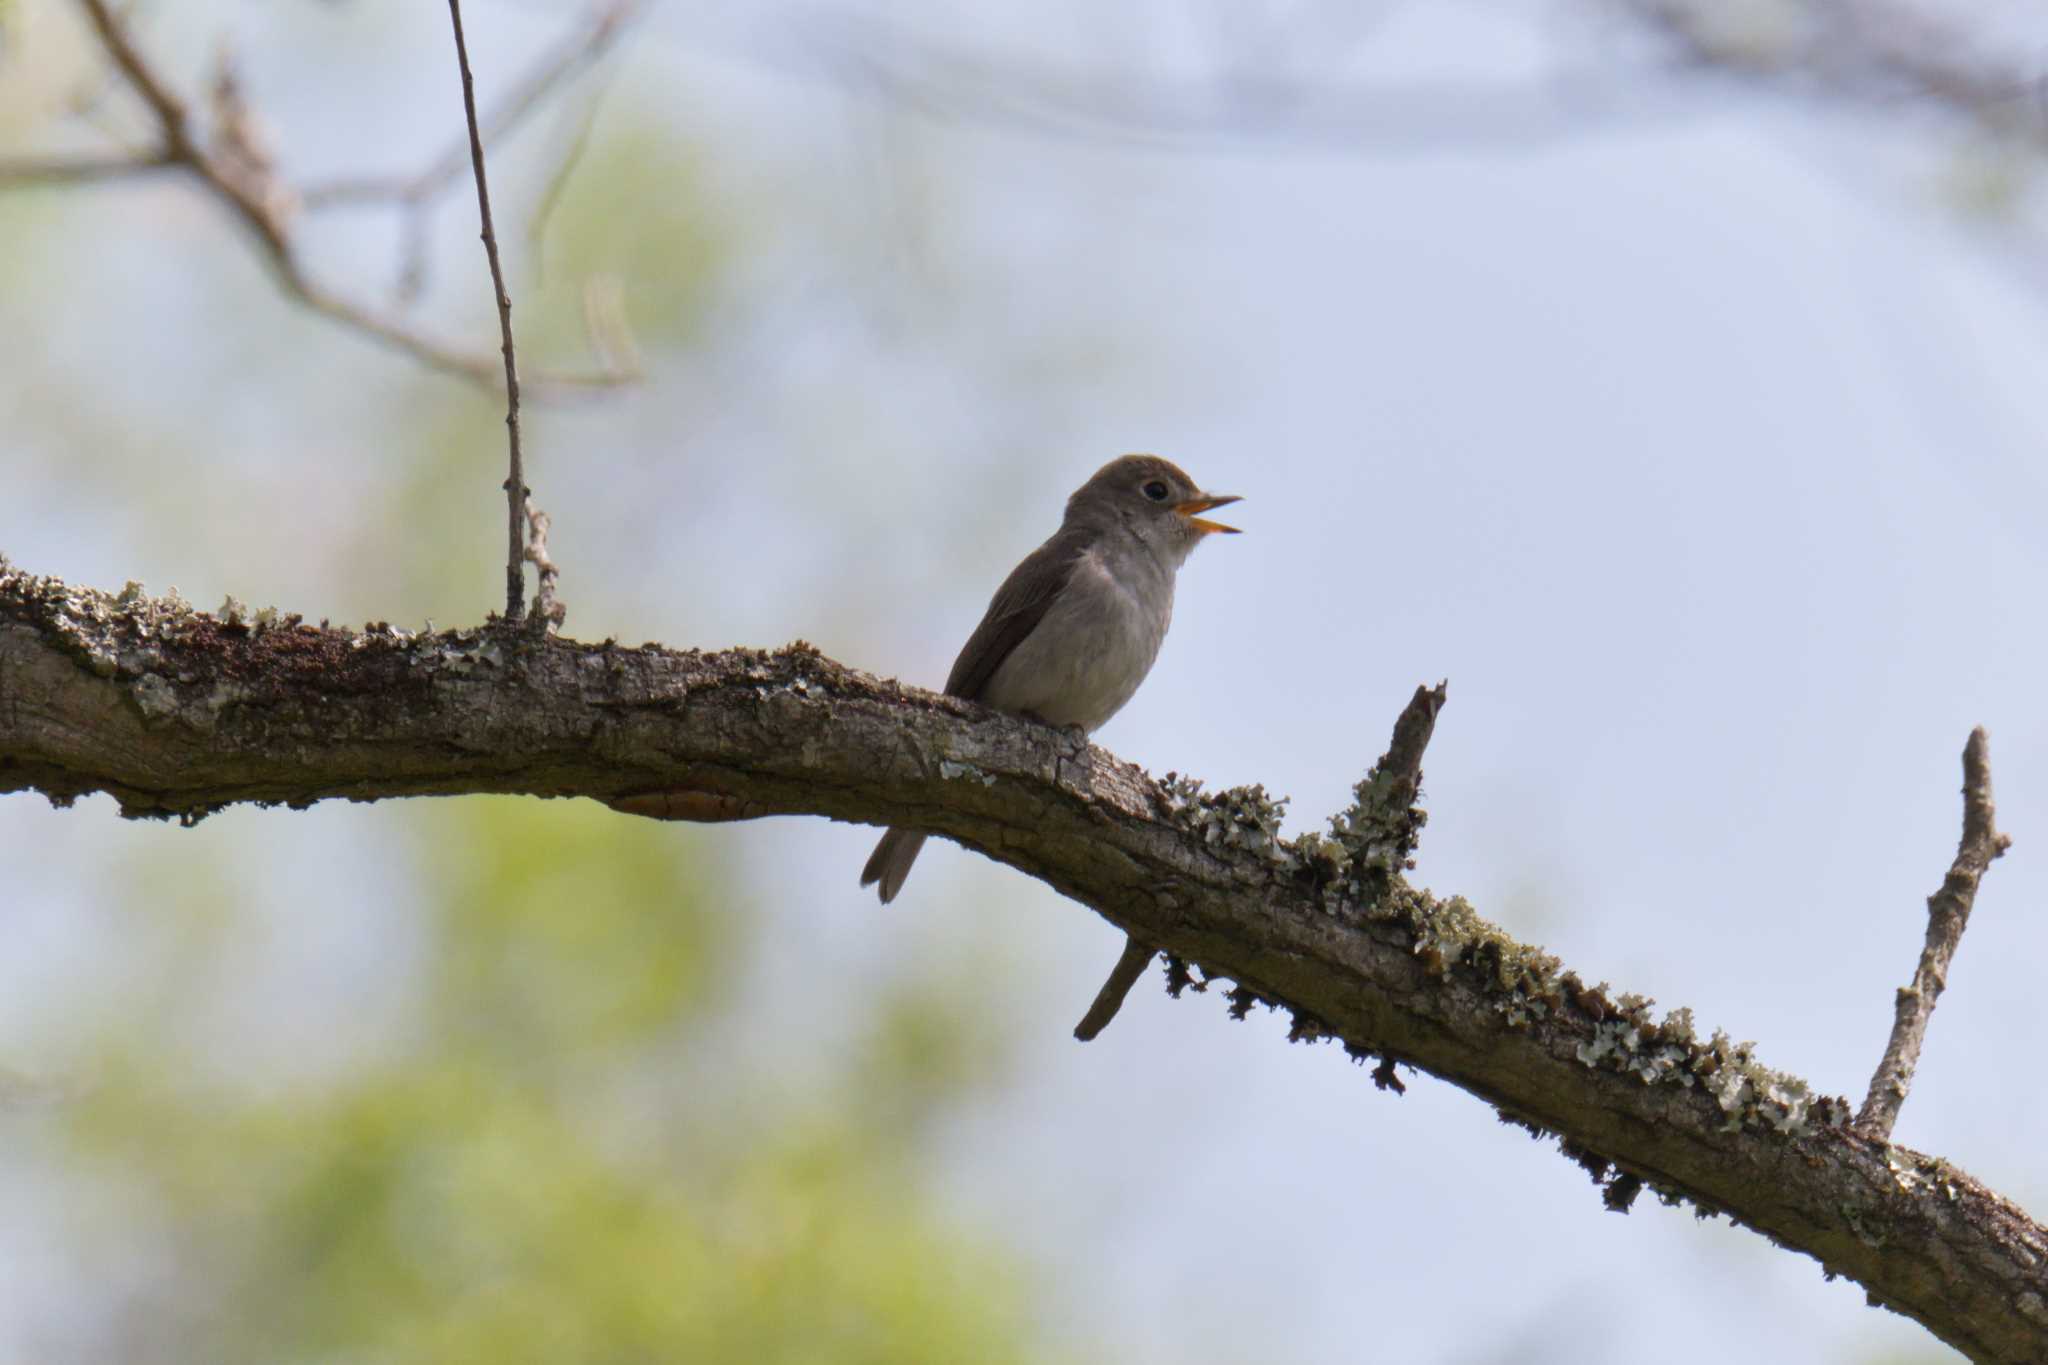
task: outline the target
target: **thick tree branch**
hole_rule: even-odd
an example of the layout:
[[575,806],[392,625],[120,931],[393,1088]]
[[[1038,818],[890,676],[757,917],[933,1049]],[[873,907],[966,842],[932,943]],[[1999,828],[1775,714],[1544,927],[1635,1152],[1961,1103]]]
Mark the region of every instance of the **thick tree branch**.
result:
[[1925,943],[1911,983],[1896,993],[1894,1027],[1855,1123],[1859,1130],[1878,1140],[1888,1140],[1909,1091],[1929,1021],[1945,985],[1949,966],[1959,945],[1983,874],[2010,846],[2010,837],[1996,831],[1986,731],[1980,726],[1971,733],[1963,754],[1963,827],[1957,853],[1941,887],[1927,899],[1928,919]]
[[1353,1055],[1395,1056],[1497,1105],[1505,1118],[1559,1135],[1622,1205],[1641,1185],[1735,1219],[1813,1257],[1978,1361],[2038,1361],[2048,1355],[2048,1228],[1948,1164],[1866,1138],[1849,1127],[1847,1102],[1820,1097],[1720,1035],[1699,1039],[1685,1010],[1657,1021],[1646,1000],[1586,985],[1541,950],[1515,942],[1458,900],[1408,886],[1366,800],[1338,815],[1328,836],[1279,839],[1277,806],[1256,789],[1205,794],[1191,781],[1160,782],[1093,746],[1076,757],[1066,737],[980,707],[850,671],[807,647],[711,653],[583,644],[506,629],[412,635],[381,626],[353,634],[235,610],[225,620],[132,590],[116,598],[9,571],[0,574],[0,791],[38,790],[62,804],[89,792],[111,792],[127,815],[196,818],[231,802],[288,803],[486,792],[588,797],[624,808],[706,819],[799,813],[938,833],[1039,878],[1174,958],[1236,981],[1233,1010],[1263,1001],[1292,1011],[1295,1037],[1340,1039]]

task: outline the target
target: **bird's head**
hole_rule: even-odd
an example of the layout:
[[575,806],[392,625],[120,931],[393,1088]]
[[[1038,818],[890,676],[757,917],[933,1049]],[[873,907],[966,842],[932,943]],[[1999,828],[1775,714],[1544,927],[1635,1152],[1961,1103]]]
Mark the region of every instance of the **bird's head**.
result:
[[1156,455],[1132,454],[1105,463],[1069,500],[1066,513],[1069,524],[1126,529],[1146,543],[1170,556],[1176,566],[1203,538],[1217,533],[1237,534],[1239,529],[1205,518],[1198,514],[1241,500],[1238,496],[1206,493],[1177,465]]

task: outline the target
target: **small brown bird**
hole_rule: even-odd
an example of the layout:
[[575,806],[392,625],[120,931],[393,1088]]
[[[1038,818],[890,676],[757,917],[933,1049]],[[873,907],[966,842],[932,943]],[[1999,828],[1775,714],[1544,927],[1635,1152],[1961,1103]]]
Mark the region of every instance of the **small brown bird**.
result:
[[[1176,571],[1206,535],[1238,530],[1196,515],[1240,499],[1201,491],[1177,465],[1153,455],[1127,455],[1106,464],[1069,498],[1060,529],[1017,567],[1001,585],[949,674],[944,692],[1058,727],[1091,732],[1105,723],[1131,698],[1150,670],[1170,625]],[[927,835],[893,828],[882,837],[862,872],[861,886],[877,883],[884,904],[897,896]]]

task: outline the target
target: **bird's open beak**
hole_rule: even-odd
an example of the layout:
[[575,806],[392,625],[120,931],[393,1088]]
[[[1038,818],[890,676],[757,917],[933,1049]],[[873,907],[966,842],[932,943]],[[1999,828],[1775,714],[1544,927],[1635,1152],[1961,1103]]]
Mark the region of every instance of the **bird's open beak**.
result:
[[1205,519],[1195,514],[1240,501],[1240,495],[1219,495],[1203,494],[1176,505],[1173,510],[1187,519],[1193,527],[1204,534],[1219,533],[1240,533],[1238,528]]

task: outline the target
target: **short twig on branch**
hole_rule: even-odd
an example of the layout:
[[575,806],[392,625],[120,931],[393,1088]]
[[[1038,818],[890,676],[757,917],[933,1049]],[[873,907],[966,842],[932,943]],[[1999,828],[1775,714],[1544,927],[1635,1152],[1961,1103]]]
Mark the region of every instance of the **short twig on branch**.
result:
[[1388,749],[1354,789],[1355,802],[1333,822],[1336,842],[1351,850],[1354,861],[1361,863],[1363,879],[1373,897],[1383,896],[1407,868],[1428,814],[1418,806],[1422,780],[1421,760],[1433,733],[1434,722],[1447,699],[1447,679],[1432,687],[1418,686],[1396,721]]
[[1157,951],[1151,945],[1131,936],[1092,1005],[1074,1030],[1074,1037],[1083,1042],[1092,1040],[1115,1018],[1129,992],[1150,964]]
[[525,516],[530,490],[524,483],[519,405],[520,390],[511,317],[511,301],[504,279],[494,228],[485,166],[483,143],[476,110],[473,82],[460,10],[460,0],[448,0],[460,76],[474,181],[479,205],[481,236],[492,280],[500,322],[502,355],[507,395],[508,475],[504,484],[508,508],[508,547],[505,620],[519,622],[523,613],[523,580]]
[[1855,1121],[1856,1128],[1870,1138],[1888,1141],[1910,1087],[1931,1015],[1946,984],[1947,973],[1967,923],[1982,876],[2010,846],[2010,837],[1996,831],[1986,731],[1980,726],[1971,733],[1963,753],[1963,829],[1956,856],[1940,888],[1928,898],[1928,921],[1925,943],[1911,983],[1897,992],[1892,1033]]
[[1384,781],[1390,784],[1387,790],[1389,807],[1411,808],[1419,792],[1422,777],[1421,762],[1433,732],[1434,722],[1447,698],[1447,682],[1440,682],[1434,688],[1419,686],[1396,721],[1389,747],[1368,775],[1368,783]]
[[[1353,852],[1363,884],[1375,899],[1384,895],[1408,863],[1426,815],[1415,807],[1421,784],[1421,762],[1437,716],[1447,697],[1447,683],[1441,682],[1434,688],[1419,686],[1396,721],[1390,747],[1355,789],[1356,801],[1337,821],[1337,842]],[[1116,1017],[1130,990],[1140,978],[1157,950],[1132,935],[1074,1034],[1081,1041],[1091,1041]]]
[[536,566],[538,581],[530,628],[538,635],[550,634],[566,619],[566,607],[556,596],[559,571],[549,554],[548,541],[551,519],[528,498],[524,504],[529,529],[524,559]]

